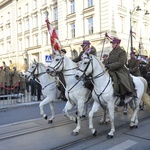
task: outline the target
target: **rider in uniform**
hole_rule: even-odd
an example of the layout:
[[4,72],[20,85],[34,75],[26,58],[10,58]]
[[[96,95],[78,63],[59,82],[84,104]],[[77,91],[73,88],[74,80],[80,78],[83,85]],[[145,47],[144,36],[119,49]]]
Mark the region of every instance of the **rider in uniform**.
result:
[[81,58],[84,52],[90,50],[89,54],[92,54],[96,56],[97,54],[96,55],[96,50],[92,45],[90,48],[91,43],[87,40],[84,40],[81,45],[82,49],[82,50],[79,55],[79,56],[72,60],[75,62],[77,62],[81,61]]
[[114,96],[116,96],[120,97],[120,102],[119,106],[123,106],[125,105],[124,101],[125,97],[125,95],[132,96],[133,96],[134,92],[134,87],[132,79],[129,73],[129,71],[125,66],[125,64],[127,60],[127,55],[125,51],[120,46],[120,44],[121,40],[117,38],[114,37],[112,41],[109,43],[112,43],[112,48],[113,48],[111,52],[109,53],[108,62],[105,66],[108,70],[110,75],[112,78],[114,85]]
[[139,61],[137,59],[135,55],[135,52],[131,52],[130,55],[131,57],[128,61],[127,67],[128,67],[131,74],[135,76],[140,76],[141,75],[139,67],[140,67]]
[[[90,54],[97,56],[95,55],[97,55],[96,50],[94,46],[90,46],[91,44],[88,40],[84,40],[81,45],[82,49],[82,50],[79,55],[79,56],[72,60],[75,62],[77,62],[81,61],[83,53],[86,51]],[[91,83],[92,82],[87,79],[89,78],[85,79],[84,86],[90,90],[92,91],[93,89],[93,84]]]

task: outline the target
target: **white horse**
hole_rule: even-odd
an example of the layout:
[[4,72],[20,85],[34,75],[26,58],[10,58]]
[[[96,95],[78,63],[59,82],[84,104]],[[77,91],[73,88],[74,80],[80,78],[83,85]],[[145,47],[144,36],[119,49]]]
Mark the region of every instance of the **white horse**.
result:
[[[79,64],[79,68],[76,74],[76,78],[80,79],[85,77],[91,74],[91,81],[93,82],[94,88],[92,94],[93,100],[94,98],[94,103],[90,112],[89,113],[89,128],[90,128],[93,135],[96,135],[96,129],[94,129],[93,122],[93,116],[95,112],[97,112],[101,105],[103,109],[108,109],[111,125],[111,129],[107,136],[109,138],[113,138],[114,132],[115,132],[114,117],[114,109],[116,101],[118,101],[119,98],[114,96],[114,91],[111,78],[109,74],[106,70],[103,65],[97,58],[92,55],[86,54],[85,55],[84,53],[82,62]],[[130,106],[133,110],[133,114],[131,118],[130,126],[131,128],[139,126],[138,125],[138,118],[137,114],[139,109],[139,105],[141,101],[141,99],[145,102],[149,101],[149,98],[147,93],[146,92],[146,83],[144,78],[140,77],[131,76],[133,77],[133,81],[135,85],[135,88],[137,92],[137,98],[127,97],[125,99],[125,103],[128,103],[128,101]]]
[[[25,77],[29,79],[31,77],[35,76],[36,80],[41,84],[42,88],[42,92],[45,98],[42,102],[41,101],[39,105],[40,109],[40,114],[47,120],[48,119],[48,124],[49,123],[52,123],[55,117],[54,104],[54,102],[58,100],[59,99],[57,99],[60,94],[60,91],[58,89],[56,83],[57,85],[55,77],[53,77],[46,72],[46,68],[44,64],[40,63],[39,63],[34,60],[34,61],[30,67],[25,74]],[[51,118],[50,116],[49,120],[48,117],[44,112],[44,105],[48,104],[49,102],[51,113]]]
[[[88,102],[90,93],[91,93],[90,90],[89,90],[83,86],[83,81],[78,80],[75,78],[75,74],[77,70],[77,64],[74,62],[69,58],[64,55],[62,55],[56,54],[53,59],[52,63],[50,65],[48,72],[50,71],[52,73],[61,72],[63,73],[66,84],[65,95],[68,100],[63,111],[70,120],[77,121],[77,127],[73,130],[72,135],[77,135],[79,131],[81,128],[81,122],[80,118],[82,117],[84,111],[84,107],[87,102]],[[70,116],[68,113],[69,109],[70,111],[74,105],[77,106],[77,120],[76,119],[74,116]]]

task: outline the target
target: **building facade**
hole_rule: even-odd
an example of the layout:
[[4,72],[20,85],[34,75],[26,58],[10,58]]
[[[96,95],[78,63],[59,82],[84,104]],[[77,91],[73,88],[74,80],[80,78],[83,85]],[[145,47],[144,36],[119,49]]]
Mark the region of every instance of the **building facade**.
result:
[[[25,60],[30,64],[34,58],[35,59],[40,62],[45,63],[45,56],[52,53],[51,49],[50,38],[46,25],[45,20],[46,12],[49,11],[49,19],[52,25],[55,29],[58,34],[59,39],[61,43],[62,47],[66,49],[68,57],[74,58],[81,50],[80,46],[83,40],[90,40],[91,44],[96,48],[98,53],[98,57],[100,57],[105,53],[109,53],[111,50],[111,46],[108,39],[104,40],[106,31],[110,36],[118,37],[122,40],[121,44],[128,53],[129,55],[131,46],[130,41],[130,32],[131,26],[135,34],[135,38],[133,38],[133,47],[137,54],[140,54],[149,56],[150,44],[150,16],[148,12],[150,7],[150,0],[25,0],[0,0],[0,65],[4,60],[8,66],[10,60],[15,63],[20,70]],[[141,10],[140,11],[136,11],[137,6],[139,6]],[[144,13],[147,12],[147,15]]]

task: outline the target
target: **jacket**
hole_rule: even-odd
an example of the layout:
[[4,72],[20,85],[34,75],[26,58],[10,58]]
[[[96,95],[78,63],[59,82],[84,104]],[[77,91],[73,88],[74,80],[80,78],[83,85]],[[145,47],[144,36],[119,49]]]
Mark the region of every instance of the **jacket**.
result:
[[123,50],[120,46],[116,48],[111,51],[108,58],[109,70],[109,72],[110,76],[115,73],[119,81],[123,87],[124,91],[121,92],[123,93],[133,93],[134,89],[133,82],[131,77],[129,73],[129,70],[125,67],[126,59],[127,61],[127,56],[125,50]]

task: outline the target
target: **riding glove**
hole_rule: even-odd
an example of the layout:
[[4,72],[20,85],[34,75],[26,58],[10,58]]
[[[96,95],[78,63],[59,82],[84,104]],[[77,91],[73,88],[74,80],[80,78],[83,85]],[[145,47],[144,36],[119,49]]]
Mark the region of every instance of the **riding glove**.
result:
[[106,64],[105,67],[107,69],[111,68],[110,67],[109,64]]

